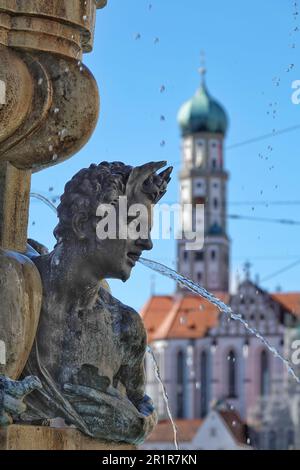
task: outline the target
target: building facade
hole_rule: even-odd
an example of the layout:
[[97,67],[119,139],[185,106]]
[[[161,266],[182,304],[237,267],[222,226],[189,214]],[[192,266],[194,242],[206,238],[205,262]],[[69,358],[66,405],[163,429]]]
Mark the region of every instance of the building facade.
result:
[[[183,211],[184,223],[191,231],[203,230],[205,247],[195,250],[187,249],[186,240],[178,240],[178,272],[200,284],[230,306],[250,328],[260,333],[256,336],[239,321],[234,321],[205,300],[179,287],[173,295],[151,297],[141,312],[148,334],[149,343],[157,359],[162,379],[166,387],[173,416],[181,420],[204,419],[216,402],[225,400],[229,407],[239,413],[241,419],[253,428],[253,440],[262,448],[278,446],[284,448],[300,445],[299,422],[300,397],[299,384],[292,382],[282,362],[270,352],[267,343],[290,361],[293,352],[291,342],[294,337],[300,312],[300,293],[268,293],[252,281],[248,272],[234,294],[229,292],[230,242],[227,232],[227,187],[228,175],[224,163],[224,141],[228,124],[228,118],[222,106],[209,94],[202,70],[202,82],[194,97],[182,106],[178,114],[182,143],[182,166],[179,176],[181,205],[192,204],[193,213]],[[148,393],[153,398],[161,420],[167,419],[166,405],[150,361],[146,360],[147,385]],[[286,416],[285,433],[281,439],[273,436],[281,416]],[[197,220],[196,204],[204,204],[204,220]],[[286,406],[290,410],[287,414],[278,410]],[[263,336],[266,342],[262,342],[259,334]]]

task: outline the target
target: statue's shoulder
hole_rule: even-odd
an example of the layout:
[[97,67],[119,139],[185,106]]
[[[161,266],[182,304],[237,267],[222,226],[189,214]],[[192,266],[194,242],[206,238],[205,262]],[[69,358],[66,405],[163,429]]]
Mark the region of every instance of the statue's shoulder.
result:
[[112,295],[109,291],[101,287],[100,290],[100,294],[102,298],[109,307],[113,317],[114,321],[119,325],[121,332],[125,335],[130,334],[132,340],[137,337],[138,341],[143,340],[146,335],[145,329],[142,318],[137,311],[133,308],[123,303]]

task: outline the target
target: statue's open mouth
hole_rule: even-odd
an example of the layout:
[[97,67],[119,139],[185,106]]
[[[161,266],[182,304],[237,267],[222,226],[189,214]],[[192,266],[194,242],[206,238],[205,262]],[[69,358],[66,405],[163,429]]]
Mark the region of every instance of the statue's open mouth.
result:
[[129,261],[130,261],[133,266],[134,266],[139,259],[141,255],[141,253],[139,253],[129,252],[128,254],[127,252],[127,257]]

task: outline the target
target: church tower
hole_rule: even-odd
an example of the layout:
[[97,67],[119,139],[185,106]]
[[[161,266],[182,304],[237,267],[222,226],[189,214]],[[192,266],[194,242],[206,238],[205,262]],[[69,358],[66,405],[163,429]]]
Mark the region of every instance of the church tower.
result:
[[224,140],[228,125],[228,119],[224,109],[208,92],[205,77],[206,71],[204,67],[200,69],[201,75],[201,84],[195,95],[180,108],[178,115],[178,120],[181,131],[182,162],[179,175],[180,183],[180,202],[182,206],[188,204],[192,204],[192,211],[183,211],[184,225],[194,232],[197,224],[196,215],[196,204],[204,204],[204,247],[200,250],[186,250],[186,239],[178,240],[177,267],[179,272],[197,282],[210,291],[229,292],[229,259],[230,243],[227,233],[227,183],[228,175],[224,167]]

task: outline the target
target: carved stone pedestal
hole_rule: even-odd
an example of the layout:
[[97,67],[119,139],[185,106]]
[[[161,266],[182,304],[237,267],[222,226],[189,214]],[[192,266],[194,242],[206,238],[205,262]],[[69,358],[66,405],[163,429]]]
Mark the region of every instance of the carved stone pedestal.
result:
[[38,426],[30,426],[12,425],[0,429],[0,450],[83,450],[101,450],[105,451],[116,450],[134,450],[135,446],[127,444],[119,444],[100,441],[85,436],[75,429],[67,428],[54,428]]

